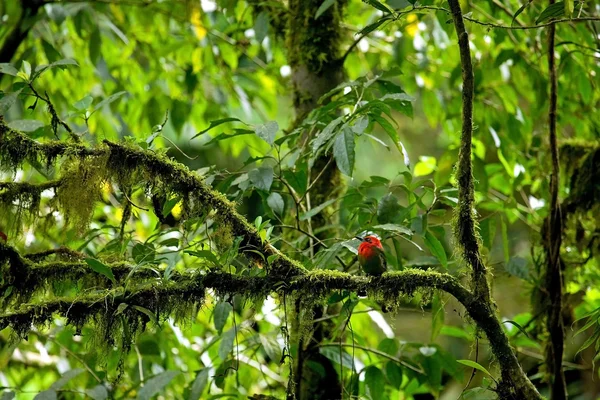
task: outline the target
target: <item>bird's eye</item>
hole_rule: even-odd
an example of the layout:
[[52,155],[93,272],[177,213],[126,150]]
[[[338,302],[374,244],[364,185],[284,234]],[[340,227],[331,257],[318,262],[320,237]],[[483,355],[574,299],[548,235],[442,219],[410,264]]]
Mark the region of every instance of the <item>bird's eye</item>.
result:
[[370,243],[371,241],[371,239],[370,238],[366,238],[365,241]]

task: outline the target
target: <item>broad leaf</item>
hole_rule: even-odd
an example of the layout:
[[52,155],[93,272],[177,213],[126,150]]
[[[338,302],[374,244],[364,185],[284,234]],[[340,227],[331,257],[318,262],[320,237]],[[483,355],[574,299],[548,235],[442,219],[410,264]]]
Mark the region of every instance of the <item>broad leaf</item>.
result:
[[229,315],[233,308],[229,302],[221,301],[214,307],[214,322],[215,328],[219,334],[222,334],[223,329],[227,321]]
[[257,188],[265,191],[269,191],[273,182],[274,177],[273,168],[269,167],[262,167],[252,170],[248,174],[249,178],[253,185]]
[[209,368],[203,368],[198,372],[190,390],[190,394],[187,400],[199,400],[203,392],[207,385],[209,376],[210,370]]
[[426,231],[424,238],[424,242],[427,247],[431,252],[440,262],[444,268],[447,268],[447,257],[444,249],[440,241],[429,231]]
[[155,376],[148,380],[144,382],[144,386],[138,391],[137,400],[149,400],[155,395],[161,392],[174,378],[180,374],[180,371],[167,371]]
[[272,146],[274,142],[275,136],[279,128],[279,124],[275,121],[270,121],[266,123],[255,127],[255,133],[262,139]]
[[355,156],[354,145],[355,147],[354,134],[350,129],[346,128],[336,137],[333,148],[333,154],[339,170],[344,174],[351,177],[354,167]]
[[99,273],[103,275],[109,279],[114,283],[112,284],[117,284],[113,273],[111,268],[96,259],[92,258],[86,258],[85,261],[94,271]]

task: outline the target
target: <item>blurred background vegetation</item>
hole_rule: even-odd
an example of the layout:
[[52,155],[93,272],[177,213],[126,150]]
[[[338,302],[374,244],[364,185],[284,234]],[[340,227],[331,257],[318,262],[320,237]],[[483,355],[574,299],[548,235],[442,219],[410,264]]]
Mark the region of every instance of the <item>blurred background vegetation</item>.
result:
[[[455,31],[445,2],[431,1],[278,1],[0,0],[0,112],[9,126],[42,143],[56,138],[95,145],[106,139],[164,154],[186,165],[231,200],[264,237],[309,269],[345,269],[357,274],[355,235],[370,229],[383,236],[390,270],[434,269],[462,276],[465,270],[452,237],[452,210],[457,200],[453,170],[458,155],[461,121],[461,72]],[[564,264],[565,373],[571,399],[596,399],[600,394],[598,373],[593,366],[598,347],[600,294],[598,287],[599,207],[598,153],[600,130],[598,77],[600,66],[599,2],[566,2],[549,14],[546,3],[509,0],[461,1],[467,20],[475,74],[473,159],[479,232],[499,315],[522,364],[542,394],[548,394],[544,364],[544,257],[542,234],[549,207],[549,186],[547,29],[520,29],[558,19],[586,19],[557,23],[558,131],[561,159],[560,199],[566,211],[561,252]],[[257,393],[284,398],[292,363],[281,355],[290,350],[283,327],[293,323],[279,296],[251,300],[211,294],[195,316],[184,323],[139,312],[150,321],[127,354],[112,348],[103,353],[89,343],[97,333],[93,324],[76,333],[60,316],[20,340],[8,328],[0,332],[0,383],[4,398],[151,398],[246,398]],[[402,302],[393,313],[381,313],[377,302],[341,291],[329,297],[327,311],[313,318],[328,325],[317,343],[324,360],[314,361],[313,370],[327,378],[331,367],[346,398],[445,399],[492,399],[497,367],[485,339],[471,324],[459,304],[447,295],[420,293]],[[95,203],[90,215],[64,213],[67,202],[52,188],[39,192],[39,201],[15,196],[8,185],[0,186],[0,229],[23,255],[64,246],[104,263],[127,260],[142,269],[158,271],[157,286],[169,276],[163,270],[201,272],[214,267],[206,249],[222,262],[236,242],[211,213],[191,216],[181,198],[140,181],[124,188],[108,182],[74,201]],[[68,160],[54,167],[32,163],[16,166],[0,159],[2,181],[38,184],[70,174]],[[58,296],[76,298],[87,291],[82,283],[51,281],[47,289],[36,292],[28,301],[36,305]],[[2,315],[24,306],[11,301],[11,282],[1,281]],[[331,86],[315,96],[310,81],[300,79],[303,67],[314,84],[317,76]],[[237,262],[235,272],[248,275],[265,273],[247,262]],[[492,375],[455,361],[471,359]],[[308,182],[326,182],[306,196]],[[334,121],[345,115],[343,129]],[[48,262],[64,260],[53,253]]]

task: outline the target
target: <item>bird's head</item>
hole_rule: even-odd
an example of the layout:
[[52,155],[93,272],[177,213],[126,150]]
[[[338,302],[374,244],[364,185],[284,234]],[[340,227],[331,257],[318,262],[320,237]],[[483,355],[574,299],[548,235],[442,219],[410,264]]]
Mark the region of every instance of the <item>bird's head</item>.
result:
[[373,235],[368,235],[364,237],[354,237],[357,239],[361,240],[361,243],[358,250],[359,252],[360,253],[368,249],[375,247],[383,250],[383,247],[380,240],[377,236]]

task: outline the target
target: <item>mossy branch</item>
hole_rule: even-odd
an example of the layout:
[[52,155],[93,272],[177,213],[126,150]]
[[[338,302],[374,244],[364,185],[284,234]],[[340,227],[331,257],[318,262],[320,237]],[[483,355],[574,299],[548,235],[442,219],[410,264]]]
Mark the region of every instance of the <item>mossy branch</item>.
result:
[[[274,292],[303,296],[313,302],[324,301],[332,291],[342,289],[354,291],[363,290],[372,296],[388,302],[397,302],[399,295],[413,295],[418,289],[440,289],[452,294],[462,303],[472,309],[476,303],[472,294],[450,275],[431,271],[411,270],[387,273],[380,277],[372,278],[351,275],[343,272],[318,270],[304,273],[285,282],[271,276],[254,277],[242,276],[215,271],[187,276],[183,279],[141,284],[123,293],[115,288],[112,292],[104,292],[73,298],[64,298],[20,306],[17,310],[0,316],[0,328],[11,325],[19,335],[24,336],[31,326],[40,326],[49,322],[54,314],[62,315],[78,328],[95,314],[102,313],[115,312],[117,307],[121,303],[146,307],[157,315],[169,316],[170,312],[166,307],[193,299],[197,302],[203,300],[205,290],[209,288],[214,290],[218,296],[230,296],[238,294],[250,298],[260,298]],[[79,310],[75,314],[72,310]]]
[[[43,326],[50,322],[55,313],[67,318],[67,322],[80,330],[85,324],[94,323],[100,331],[99,338],[110,345],[116,344],[127,350],[133,338],[121,338],[123,320],[115,319],[121,304],[143,307],[158,317],[171,315],[187,321],[193,320],[194,312],[201,305],[206,288],[212,288],[218,296],[225,297],[240,295],[250,298],[262,298],[273,292],[289,294],[301,299],[309,306],[324,301],[331,292],[337,290],[364,291],[371,297],[384,303],[392,309],[398,306],[401,295],[410,296],[421,290],[442,290],[454,296],[465,308],[473,320],[486,334],[502,370],[503,384],[510,381],[511,385],[498,386],[499,391],[509,397],[509,393],[526,394],[528,399],[541,398],[521,369],[492,306],[460,284],[459,280],[451,275],[432,271],[412,270],[385,273],[380,277],[363,277],[337,271],[317,270],[313,271],[303,271],[289,278],[272,275],[249,277],[214,271],[185,274],[173,274],[173,279],[148,281],[134,280],[126,292],[119,286],[89,295],[25,305],[10,313],[0,316],[0,329],[10,325],[20,337],[24,337],[32,326]],[[56,272],[65,267],[65,273],[90,275],[90,270],[82,263],[50,263],[36,264],[26,261],[13,248],[3,245],[0,252],[10,264],[11,270],[20,271],[32,268],[42,275],[44,270]],[[124,316],[132,333],[140,333],[150,318],[128,306],[128,311]],[[112,270],[122,269],[121,277],[133,268],[124,264],[114,265]]]
[[481,256],[476,231],[476,223],[474,213],[474,181],[471,158],[471,154],[473,127],[473,113],[474,79],[468,36],[464,24],[459,2],[451,0],[449,3],[457,33],[462,71],[463,86],[462,95],[462,129],[460,150],[456,170],[459,200],[456,211],[455,235],[464,259],[470,267],[472,272],[471,277],[474,288],[474,292],[488,302],[490,301],[489,286],[487,282],[487,271]]
[[[158,177],[169,184],[170,189],[184,196],[193,196],[195,201],[204,207],[215,211],[222,222],[231,228],[232,235],[243,237],[242,250],[250,258],[262,263],[270,256],[277,256],[270,265],[269,273],[284,277],[293,276],[305,270],[300,264],[284,255],[267,242],[263,242],[257,230],[242,216],[235,210],[235,205],[222,194],[212,190],[203,180],[184,166],[154,152],[135,147],[118,144],[105,140],[101,145],[91,148],[75,143],[68,143],[53,141],[42,143],[34,141],[23,134],[8,127],[2,119],[0,128],[0,170],[14,170],[26,161],[34,164],[43,161],[48,165],[54,164],[59,156],[67,156],[79,159],[94,157],[106,159],[106,166],[111,177],[119,181],[136,171],[143,170],[145,176]],[[264,256],[257,256],[257,252]]]
[[465,305],[471,316],[485,332],[501,367],[502,381],[497,390],[501,398],[515,398],[538,399],[542,398],[535,387],[529,380],[520,365],[512,349],[495,313],[495,308],[491,298],[489,285],[487,281],[487,270],[481,256],[476,227],[474,204],[474,181],[471,156],[473,121],[474,76],[468,36],[465,27],[459,0],[448,0],[449,6],[457,34],[461,64],[463,84],[462,97],[462,125],[461,142],[456,172],[458,187],[458,204],[456,210],[455,235],[463,257],[471,269],[471,282],[478,307],[471,310]]

